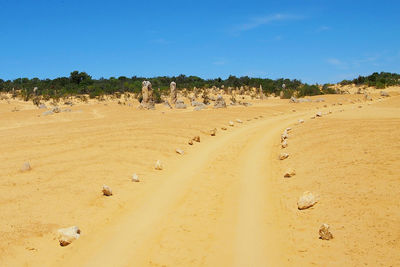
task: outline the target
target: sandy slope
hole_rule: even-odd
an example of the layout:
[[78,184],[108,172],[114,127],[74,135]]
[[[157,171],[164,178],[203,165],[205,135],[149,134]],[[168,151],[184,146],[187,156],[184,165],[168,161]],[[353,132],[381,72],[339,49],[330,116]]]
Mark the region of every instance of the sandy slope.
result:
[[[18,112],[10,112],[12,107],[24,103],[0,104],[0,137],[1,147],[0,170],[2,174],[0,203],[4,219],[0,225],[0,263],[6,266],[106,266],[230,266],[327,265],[398,265],[400,261],[397,255],[400,215],[397,211],[399,181],[395,169],[399,167],[400,161],[395,151],[399,149],[398,130],[400,98],[395,97],[368,105],[357,95],[325,96],[326,103],[289,104],[282,100],[257,101],[253,107],[231,107],[225,110],[208,110],[197,112],[186,110],[170,111],[161,106],[155,111],[141,111],[111,103],[74,106],[72,112],[43,117],[40,111],[27,107]],[[54,237],[55,229],[77,224],[82,230],[81,238],[68,247],[59,247]],[[300,212],[296,208],[297,197],[307,189],[320,194],[321,201],[312,209]],[[289,159],[281,162],[276,158],[279,151],[279,135],[288,125],[294,128],[289,140]],[[318,240],[318,226],[324,222],[331,224],[335,237],[332,241]],[[110,185],[114,191],[113,197],[103,197],[100,192],[102,184]],[[289,166],[296,168],[297,176],[285,180],[281,174]],[[334,113],[315,120],[308,119],[318,109],[324,112],[330,110]],[[25,160],[32,162],[33,170],[25,173],[17,171]],[[195,135],[201,135],[201,142],[189,147],[186,140]],[[163,161],[165,169],[157,172],[153,167],[157,158]],[[219,129],[215,138],[201,132],[215,127]],[[137,172],[143,182],[132,183],[129,176]],[[228,127],[228,121],[240,118],[244,123]],[[185,150],[185,155],[178,155],[174,151],[177,146]],[[298,118],[305,118],[306,124],[295,124]],[[345,105],[331,105],[339,101]],[[226,125],[227,131],[219,130]]]

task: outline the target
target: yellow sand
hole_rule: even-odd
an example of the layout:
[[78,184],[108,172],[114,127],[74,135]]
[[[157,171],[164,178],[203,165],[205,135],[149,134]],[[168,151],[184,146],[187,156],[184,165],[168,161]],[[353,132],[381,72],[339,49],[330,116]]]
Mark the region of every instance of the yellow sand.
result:
[[[230,107],[226,109],[193,111],[191,106],[186,110],[169,110],[158,104],[155,111],[144,111],[114,102],[95,102],[73,106],[69,112],[45,116],[31,104],[12,100],[0,100],[0,193],[0,266],[313,266],[400,266],[400,218],[399,205],[400,175],[400,103],[399,88],[393,88],[388,99],[379,99],[378,91],[373,95],[374,101],[365,102],[363,95],[331,95],[311,98],[324,98],[326,102],[289,104],[287,100],[254,100],[251,107]],[[81,238],[66,247],[60,247],[55,236],[56,229],[78,225],[82,232]],[[319,195],[319,202],[310,209],[299,211],[295,202],[305,190]],[[330,224],[334,239],[326,241],[318,239],[318,229],[322,223]],[[286,127],[291,127],[287,149],[280,149],[280,135]],[[101,193],[103,183],[113,188],[113,197],[104,197]],[[186,142],[195,135],[200,135],[202,142],[189,146]],[[294,168],[297,174],[291,178],[282,178],[287,168]],[[19,171],[26,160],[30,162],[32,170],[25,172]],[[333,113],[320,118],[310,119],[317,111]],[[290,154],[288,159],[280,161],[277,156],[282,150]],[[161,160],[165,168],[160,171],[154,169],[155,160]],[[138,173],[141,183],[131,182],[132,173]],[[207,130],[218,128],[216,137],[206,135]],[[184,155],[176,154],[176,147],[185,151]],[[305,124],[297,124],[298,119],[305,119]],[[235,121],[235,127],[229,127],[229,121]],[[340,102],[344,105],[331,105]],[[19,111],[11,112],[16,107]]]

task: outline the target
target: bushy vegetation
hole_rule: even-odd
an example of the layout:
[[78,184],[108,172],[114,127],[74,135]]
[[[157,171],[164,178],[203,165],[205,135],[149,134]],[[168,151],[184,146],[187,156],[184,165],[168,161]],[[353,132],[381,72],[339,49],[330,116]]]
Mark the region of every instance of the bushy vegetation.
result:
[[344,85],[352,84],[359,85],[365,85],[371,87],[375,87],[378,89],[382,89],[388,86],[400,85],[400,74],[384,72],[378,73],[376,72],[368,76],[359,76],[359,77],[352,80],[344,80],[339,84]]
[[159,77],[149,78],[133,76],[129,78],[125,76],[95,79],[85,72],[73,71],[69,77],[61,77],[53,79],[21,78],[7,81],[0,79],[0,91],[5,92],[13,92],[15,98],[18,91],[18,96],[27,101],[31,99],[37,99],[33,102],[39,103],[37,96],[44,100],[65,98],[73,95],[82,97],[87,94],[91,98],[96,98],[101,99],[105,95],[114,95],[119,98],[122,93],[135,93],[139,98],[143,80],[149,80],[152,84],[156,101],[161,102],[161,96],[169,87],[171,82],[175,81],[179,89],[187,88],[189,90],[195,88],[209,88],[213,86],[227,90],[228,87],[236,88],[247,87],[258,87],[261,85],[265,94],[272,94],[279,95],[282,90],[284,98],[288,98],[296,93],[300,96],[316,95],[335,92],[325,85],[321,91],[320,86],[304,84],[299,80],[281,79],[274,80],[266,78],[251,78],[247,76],[240,77],[230,76],[224,80],[220,78],[212,79],[205,79],[195,76],[188,76],[182,75],[169,77],[165,76]]

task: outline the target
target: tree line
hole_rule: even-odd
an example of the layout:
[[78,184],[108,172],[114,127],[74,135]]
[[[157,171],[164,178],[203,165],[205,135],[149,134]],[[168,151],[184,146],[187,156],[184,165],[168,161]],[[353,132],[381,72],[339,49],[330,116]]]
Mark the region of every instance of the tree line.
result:
[[371,87],[375,87],[378,89],[382,89],[387,87],[390,86],[400,85],[400,74],[395,73],[383,72],[379,72],[381,73],[374,72],[374,73],[368,76],[359,76],[359,77],[352,80],[344,80],[339,84],[343,85],[354,84],[359,86],[360,85],[365,85]]
[[[218,78],[214,79],[203,79],[199,77],[182,75],[169,77],[167,76],[162,76],[150,78],[133,76],[129,78],[124,76],[117,77],[94,79],[85,72],[73,71],[69,77],[61,77],[53,79],[25,78],[20,78],[12,80],[4,80],[0,79],[0,91],[5,92],[18,92],[27,100],[36,96],[41,96],[45,98],[60,98],[75,95],[88,95],[92,98],[110,94],[131,92],[132,93],[140,93],[143,81],[148,80],[152,83],[152,87],[159,93],[169,89],[170,84],[172,81],[176,82],[178,89],[186,88],[191,91],[194,88],[209,88],[213,86],[227,90],[228,87],[235,88],[239,88],[243,86],[252,87],[257,87],[262,86],[264,93],[279,95],[282,90],[286,99],[295,93],[298,97],[305,96],[336,93],[328,84],[321,86],[317,84],[307,84],[295,79],[286,79],[282,78],[273,80],[266,78],[252,78],[247,76],[237,77],[232,75],[225,79]],[[375,73],[366,77],[361,76],[351,81],[341,81],[342,84],[354,83],[358,85],[365,84],[378,87],[399,84],[400,79],[400,75],[382,72],[381,74]]]

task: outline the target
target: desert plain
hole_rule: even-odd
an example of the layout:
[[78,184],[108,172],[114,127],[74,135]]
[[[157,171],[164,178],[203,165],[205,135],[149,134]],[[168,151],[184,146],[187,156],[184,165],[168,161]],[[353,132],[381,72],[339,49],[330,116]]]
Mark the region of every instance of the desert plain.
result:
[[[400,266],[400,174],[400,87],[385,89],[390,97],[380,97],[379,90],[370,89],[371,100],[356,93],[307,97],[311,102],[291,103],[286,99],[273,98],[248,100],[253,105],[194,111],[188,102],[188,109],[170,109],[158,103],[155,110],[138,110],[138,101],[124,106],[112,100],[92,101],[61,107],[69,111],[44,116],[43,111],[31,103],[10,99],[0,101],[0,212],[0,266]],[[75,225],[81,230],[80,238],[67,246],[60,246],[56,236],[57,230]],[[317,196],[318,202],[308,209],[298,210],[297,201],[306,190]],[[329,224],[333,239],[320,240],[318,230],[323,223]],[[281,135],[289,126],[287,148],[281,148]],[[112,188],[113,196],[104,196],[101,191],[104,184]],[[295,170],[295,176],[283,177],[288,168]],[[164,165],[161,171],[154,168],[157,159]],[[200,136],[200,142],[188,143],[194,136]],[[290,156],[280,161],[278,155],[284,152]],[[139,178],[140,182],[131,182],[134,172]],[[31,170],[20,170],[27,161]],[[208,134],[211,129],[217,129],[215,136]],[[176,149],[182,150],[184,154],[176,154]]]

